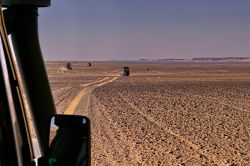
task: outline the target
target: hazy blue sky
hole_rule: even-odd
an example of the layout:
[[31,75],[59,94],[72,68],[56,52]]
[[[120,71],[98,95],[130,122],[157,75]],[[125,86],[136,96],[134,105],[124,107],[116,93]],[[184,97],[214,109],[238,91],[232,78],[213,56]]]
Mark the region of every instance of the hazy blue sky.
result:
[[61,60],[65,59],[80,60],[109,60],[113,59],[120,60],[128,59],[130,60],[144,58],[152,59],[167,58],[217,57],[234,56],[250,56],[250,0],[51,0],[53,5],[49,8],[40,9],[39,23],[40,39],[45,60]]

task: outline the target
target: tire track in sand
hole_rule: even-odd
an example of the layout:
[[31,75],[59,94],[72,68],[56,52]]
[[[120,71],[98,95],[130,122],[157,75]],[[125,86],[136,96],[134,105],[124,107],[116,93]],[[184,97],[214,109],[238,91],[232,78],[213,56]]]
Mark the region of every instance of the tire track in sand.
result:
[[[111,128],[113,125],[109,127],[104,125],[103,126],[103,121],[108,123],[110,119],[104,115],[105,109],[104,105],[99,101],[96,98],[94,94],[92,99],[96,104],[92,107],[95,111],[94,116],[92,111],[91,114],[94,117],[91,123],[91,127],[93,127],[93,130],[91,130],[93,134],[92,136],[93,140],[93,148],[92,153],[93,153],[92,157],[96,159],[93,161],[97,162],[92,164],[94,165],[110,165],[112,166],[119,165],[116,158],[114,158],[118,153],[119,155],[119,148],[117,151],[116,145],[113,141],[112,132],[110,132]],[[108,142],[104,145],[103,142]],[[97,155],[99,154],[103,154],[101,156]],[[114,123],[109,123],[112,124]],[[95,157],[98,156],[97,158]]]
[[188,140],[177,133],[176,133],[170,129],[165,126],[165,125],[158,121],[153,118],[155,117],[148,116],[148,115],[144,113],[132,103],[127,100],[121,93],[118,93],[119,96],[130,106],[135,110],[143,117],[150,122],[157,125],[157,126],[161,128],[168,133],[172,135],[180,140],[184,142],[188,145],[194,149],[200,154],[207,156],[210,160],[212,160],[218,164],[218,165],[223,166],[228,166],[225,161],[218,160],[213,154],[207,153],[201,150],[198,145],[194,144],[192,141]]
[[[118,123],[114,120],[110,113],[108,113],[104,104],[102,101],[96,99],[95,95],[94,94],[94,99],[97,107],[98,106],[100,110],[94,113],[99,115],[99,118],[95,118],[101,122],[96,122],[99,125],[103,123],[100,120],[100,117],[104,118],[102,120],[106,122],[108,124],[113,124],[110,126],[100,126],[96,128],[101,129],[104,134],[106,138],[105,139],[109,141],[110,139],[110,146],[114,147],[112,148],[114,149],[108,149],[111,150],[112,154],[108,155],[106,155],[107,159],[113,163],[121,162],[119,161],[126,162],[122,164],[131,165],[139,165],[135,163],[139,163],[143,161],[142,160],[139,156],[140,153],[139,153],[135,147],[136,143],[132,141],[129,137],[125,135],[121,128],[117,127]],[[124,145],[128,145],[130,146],[125,146],[121,149],[120,145],[121,141]],[[126,158],[126,155],[129,159],[127,163],[125,160],[120,160]],[[94,109],[97,110],[99,110],[98,109]],[[113,157],[116,156],[116,158]],[[104,152],[105,154],[105,149]]]
[[119,77],[111,77],[111,80],[110,77],[104,77],[106,78],[96,81],[94,81],[94,82],[82,85],[80,85],[85,87],[75,96],[75,97],[70,103],[66,109],[64,113],[65,114],[72,114],[74,113],[76,108],[79,104],[84,96],[85,96],[87,92],[90,88],[88,87],[92,86],[96,86],[98,87],[106,84],[112,82],[118,78]]
[[95,81],[88,83],[79,85],[82,87],[87,87],[98,83],[103,82],[111,77],[106,77],[100,80]]
[[112,78],[112,79],[101,83],[96,85],[97,87],[102,86],[108,83],[112,82],[118,78],[119,77],[116,77]]

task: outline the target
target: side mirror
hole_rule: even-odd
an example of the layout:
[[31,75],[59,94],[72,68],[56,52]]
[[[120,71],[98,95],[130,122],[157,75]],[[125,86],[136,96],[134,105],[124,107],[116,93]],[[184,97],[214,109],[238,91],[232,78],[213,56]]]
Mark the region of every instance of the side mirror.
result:
[[87,117],[83,116],[71,115],[55,115],[51,117],[50,129],[49,152],[48,161],[48,165],[53,166],[85,166],[90,165],[91,148],[90,129],[90,121]]

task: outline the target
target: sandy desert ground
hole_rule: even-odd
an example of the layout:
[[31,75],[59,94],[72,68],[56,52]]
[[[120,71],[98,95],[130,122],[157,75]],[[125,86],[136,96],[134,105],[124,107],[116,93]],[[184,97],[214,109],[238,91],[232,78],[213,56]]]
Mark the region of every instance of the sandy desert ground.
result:
[[[188,166],[199,165],[217,165],[221,166],[250,165],[250,63],[219,63],[215,64],[193,63],[160,64],[141,62],[92,62],[92,66],[88,67],[86,62],[72,62],[73,70],[67,70],[63,67],[67,62],[47,62],[46,65],[56,107],[58,113],[86,115],[90,117],[91,121],[92,143],[92,165],[125,165],[184,165]],[[119,75],[122,66],[129,66],[131,70],[131,76],[123,77]]]

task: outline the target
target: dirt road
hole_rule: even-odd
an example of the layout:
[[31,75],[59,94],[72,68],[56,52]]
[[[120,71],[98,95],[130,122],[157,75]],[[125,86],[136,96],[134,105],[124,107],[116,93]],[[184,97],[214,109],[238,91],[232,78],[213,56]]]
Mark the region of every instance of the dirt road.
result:
[[[79,105],[83,98],[89,98],[89,96],[86,96],[91,94],[91,90],[95,88],[96,87],[98,87],[114,81],[114,80],[118,78],[119,77],[105,77],[105,78],[100,80],[85,84],[82,84],[81,87],[85,87],[84,88],[80,90],[80,91],[72,100],[69,104],[69,105],[65,111],[64,114],[74,114],[76,110],[76,107]],[[88,103],[89,102],[85,103],[85,107],[88,107]],[[84,109],[82,106],[81,109]],[[83,101],[82,103],[84,103]]]

